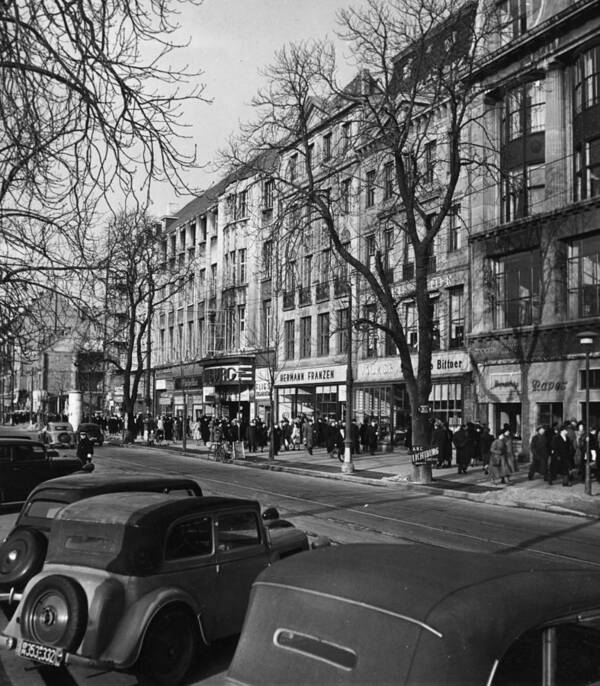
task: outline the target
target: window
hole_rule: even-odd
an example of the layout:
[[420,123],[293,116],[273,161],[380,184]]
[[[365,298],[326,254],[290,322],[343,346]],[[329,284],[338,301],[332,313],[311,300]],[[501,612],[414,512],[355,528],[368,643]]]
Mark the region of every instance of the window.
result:
[[403,307],[404,313],[404,319],[403,324],[405,336],[407,344],[412,351],[416,351],[418,347],[418,327],[416,305],[415,301],[404,303]]
[[503,0],[499,5],[502,43],[507,43],[524,34],[534,26],[539,15],[544,0]]
[[403,267],[402,280],[406,281],[414,279],[414,250],[408,232],[404,228],[403,235]]
[[263,243],[262,250],[262,262],[263,278],[271,278],[272,274],[273,246],[272,240],[268,240]]
[[197,325],[197,333],[196,350],[198,355],[201,356],[204,354],[205,348],[205,337],[204,318],[199,318]]
[[349,340],[348,333],[349,308],[345,308],[337,311],[337,354],[346,354],[348,351],[348,344]]
[[426,143],[424,147],[424,170],[423,179],[425,184],[432,184],[434,180],[435,165],[436,161],[437,141],[433,140]]
[[210,517],[199,517],[176,523],[169,532],[167,538],[165,552],[165,560],[175,560],[203,555],[211,554],[213,549],[212,528],[212,522]]
[[273,190],[274,184],[272,179],[264,180],[263,187],[263,210],[268,211],[273,209]]
[[247,278],[246,269],[247,249],[243,248],[238,251],[238,267],[239,283],[242,284],[246,283]]
[[449,290],[449,347],[451,349],[460,348],[464,346],[464,293],[463,286],[459,288],[454,288]]
[[309,288],[311,284],[312,272],[312,255],[306,255],[303,260],[302,265],[303,266],[301,278],[301,286],[304,288]]
[[289,158],[289,177],[292,182],[297,179],[297,166],[298,156],[296,152]]
[[[365,347],[364,353],[366,358],[376,358],[378,353],[378,337],[377,333],[378,331],[375,327],[367,325],[365,329],[364,347]],[[373,322],[377,322],[377,306],[374,304],[369,304],[365,306],[364,314],[365,318]]]
[[286,360],[290,360],[294,359],[295,355],[295,320],[288,320],[284,322],[284,354]]
[[352,179],[343,179],[341,187],[341,213],[347,215],[350,211],[350,199],[351,187]]
[[573,242],[569,245],[568,254],[568,284],[569,318],[575,318],[596,317],[600,315],[600,233]]
[[262,319],[263,345],[268,346],[270,345],[272,336],[271,334],[272,320],[272,304],[271,300],[266,300],[263,302],[262,313]]
[[387,162],[384,167],[384,200],[388,200],[392,198],[394,193],[394,162]]
[[512,221],[518,218],[529,216],[543,210],[543,205],[545,197],[545,164],[529,164],[521,168],[509,170],[505,175],[503,186],[503,195],[502,202],[504,221]]
[[495,275],[495,324],[496,328],[518,327],[539,321],[540,313],[541,265],[541,254],[539,249],[534,249],[528,252],[518,253],[502,258],[494,263]]
[[237,194],[236,219],[244,219],[247,215],[247,191],[243,191]]
[[328,133],[323,136],[323,160],[326,161],[331,158],[331,153],[332,147],[331,149],[332,133]]
[[563,404],[559,402],[555,403],[537,403],[537,414],[536,425],[543,425],[550,428],[554,423],[563,424]]
[[375,203],[375,192],[376,174],[375,170],[369,170],[366,175],[366,207],[372,207]]
[[311,338],[312,334],[311,327],[311,316],[301,318],[300,323],[300,358],[307,358],[311,356]]
[[351,127],[350,122],[344,122],[341,126],[341,149],[343,154],[348,151],[350,147],[351,131]]
[[461,209],[459,205],[453,207],[448,216],[448,251],[451,252],[459,251],[462,247],[463,242],[462,229],[462,224],[460,214]]
[[576,199],[584,199],[594,197],[600,195],[600,137],[579,144],[575,152],[576,178]]
[[374,269],[375,265],[376,241],[375,234],[370,234],[365,237],[365,248],[367,264],[368,268],[372,270]]
[[226,551],[243,547],[260,544],[261,540],[260,531],[256,515],[251,512],[245,512],[220,515],[218,521],[218,534],[217,549],[220,551]]
[[246,344],[245,334],[246,328],[246,309],[245,305],[238,305],[237,310],[237,331],[238,345],[243,348]]
[[329,312],[317,314],[317,356],[325,356],[329,354]]
[[600,46],[596,46],[581,54],[578,58],[575,67],[574,105],[576,114],[595,105],[600,104]]
[[503,141],[507,143],[530,134],[544,131],[546,106],[545,99],[545,80],[537,80],[509,91],[505,99],[503,133]]
[[440,350],[440,331],[439,308],[439,298],[435,297],[430,300],[432,311],[432,326],[431,330],[432,350]]

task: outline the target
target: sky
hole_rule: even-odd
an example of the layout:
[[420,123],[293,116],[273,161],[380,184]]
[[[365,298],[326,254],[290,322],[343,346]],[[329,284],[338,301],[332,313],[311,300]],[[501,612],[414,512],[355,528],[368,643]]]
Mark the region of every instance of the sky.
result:
[[[199,6],[182,4],[178,40],[190,40],[189,46],[177,52],[178,63],[189,64],[191,70],[202,70],[201,82],[205,84],[204,96],[213,100],[212,104],[197,103],[185,109],[183,119],[190,127],[186,132],[190,139],[183,143],[185,153],[193,153],[196,144],[198,163],[207,164],[213,162],[219,149],[225,147],[230,135],[238,130],[239,121],[252,120],[252,110],[249,103],[261,84],[260,69],[272,63],[275,52],[287,43],[314,38],[335,38],[336,13],[340,8],[361,5],[365,0],[206,0]],[[162,184],[153,190],[151,211],[158,217],[175,212],[186,204],[190,198],[178,197],[168,184]],[[200,169],[187,180],[193,187],[203,189],[217,181],[219,177],[214,171]],[[340,58],[344,57],[344,49],[341,45]],[[352,74],[353,68],[347,67],[348,75]]]

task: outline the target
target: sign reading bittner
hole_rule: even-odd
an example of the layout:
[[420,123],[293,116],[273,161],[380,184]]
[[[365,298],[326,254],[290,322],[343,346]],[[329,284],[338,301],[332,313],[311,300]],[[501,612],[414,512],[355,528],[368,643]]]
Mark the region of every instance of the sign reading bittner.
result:
[[411,454],[412,460],[413,465],[424,464],[431,462],[436,462],[439,454],[439,448],[436,447],[427,449],[418,446],[414,446],[411,450]]

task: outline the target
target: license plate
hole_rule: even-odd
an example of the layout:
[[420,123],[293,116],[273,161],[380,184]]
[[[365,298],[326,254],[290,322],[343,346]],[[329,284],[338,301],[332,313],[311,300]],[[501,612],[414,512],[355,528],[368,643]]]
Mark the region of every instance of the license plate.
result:
[[55,648],[27,641],[22,641],[18,649],[18,654],[22,657],[32,659],[42,663],[57,666],[62,665],[64,654],[63,649],[59,648]]

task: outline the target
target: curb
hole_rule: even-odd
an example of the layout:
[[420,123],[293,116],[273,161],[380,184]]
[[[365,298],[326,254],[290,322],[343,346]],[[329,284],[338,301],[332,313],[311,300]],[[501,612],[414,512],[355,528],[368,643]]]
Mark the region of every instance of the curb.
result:
[[[260,464],[245,460],[231,461],[234,465],[255,469],[289,473],[304,476],[335,480],[387,488],[399,486],[408,490],[413,490],[439,496],[465,500],[498,507],[511,507],[562,515],[576,516],[589,519],[599,519],[598,514],[567,508],[563,506],[546,503],[540,503],[532,504],[525,501],[516,500],[511,502],[496,503],[487,501],[481,494],[449,489],[392,478],[376,479],[348,474],[300,468],[277,463],[264,463]],[[146,446],[141,444],[133,443],[129,444],[110,444],[125,447],[134,447],[150,449],[165,450],[183,456],[189,456],[207,461],[214,462],[205,451],[192,448],[187,450],[183,453],[180,447],[161,445]]]

